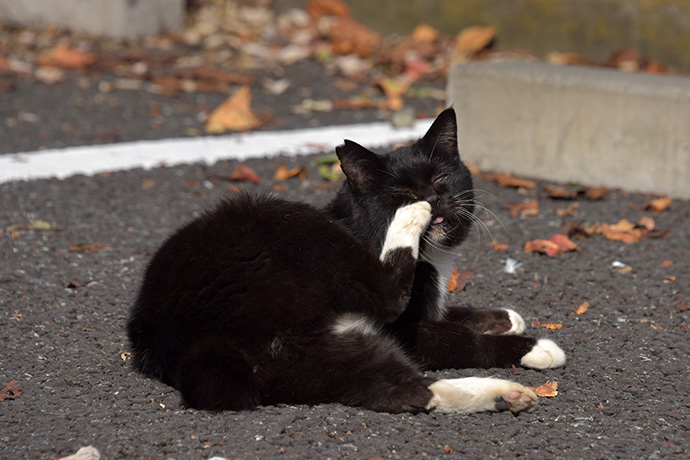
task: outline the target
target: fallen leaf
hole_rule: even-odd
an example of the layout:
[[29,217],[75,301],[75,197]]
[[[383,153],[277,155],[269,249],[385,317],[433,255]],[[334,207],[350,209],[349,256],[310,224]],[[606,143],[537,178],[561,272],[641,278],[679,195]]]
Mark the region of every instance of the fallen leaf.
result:
[[525,244],[524,251],[528,253],[536,252],[543,253],[550,257],[554,257],[566,252],[578,250],[577,244],[570,240],[567,235],[561,234],[556,234],[550,240],[537,239],[529,241]]
[[558,395],[558,381],[547,381],[546,383],[540,386],[536,387],[526,387],[531,389],[537,396],[542,397],[554,397]]
[[12,225],[5,228],[5,233],[11,233],[20,230],[24,229],[28,230],[51,231],[60,231],[61,229],[44,220],[37,219],[31,221],[27,224],[24,223]]
[[481,176],[482,180],[495,182],[504,187],[527,188],[533,188],[536,184],[532,181],[515,177],[509,174],[503,173],[486,173]]
[[676,281],[677,277],[675,276],[665,276],[664,279],[673,283],[674,282]]
[[251,91],[249,86],[242,86],[236,93],[231,96],[211,113],[205,123],[205,130],[209,133],[217,134],[225,132],[229,130],[236,131],[244,131],[253,129],[259,127],[262,123],[254,114],[251,109]]
[[605,199],[608,195],[610,191],[609,187],[603,186],[599,186],[601,187],[587,188],[583,191],[585,195],[588,199],[593,201]]
[[576,309],[574,310],[577,315],[581,315],[587,312],[590,306],[589,302],[585,301]]
[[10,399],[11,400],[15,399],[20,396],[23,392],[23,388],[15,381],[10,381],[0,392],[0,402]]
[[653,231],[655,228],[655,222],[651,217],[647,216],[642,216],[638,222],[638,225],[645,228],[645,229],[649,231]]
[[360,57],[367,57],[372,55],[375,50],[379,48],[383,38],[375,31],[357,22],[350,18],[335,17],[325,25],[324,31],[331,43],[333,53],[345,55],[353,53]]
[[578,195],[578,192],[573,190],[569,190],[565,188],[557,186],[552,185],[548,185],[544,187],[544,188],[550,198],[555,199],[576,199]]
[[579,207],[579,203],[575,202],[574,202],[567,206],[569,207],[556,209],[556,212],[558,216],[562,218],[565,217],[573,217],[577,216]]
[[532,326],[546,328],[546,329],[555,330],[561,329],[563,325],[559,323],[556,324],[552,323],[542,323],[537,321],[529,323],[532,325]]
[[487,244],[487,245],[491,247],[496,251],[504,251],[509,249],[509,245],[507,244],[502,244],[500,243],[496,240],[491,240],[493,241]]
[[661,262],[660,266],[666,268],[666,267],[670,267],[674,262],[671,260],[665,260]]
[[591,234],[600,234],[613,241],[620,241],[629,244],[633,242],[639,243],[642,237],[646,235],[647,230],[634,224],[626,219],[622,219],[617,224],[602,224],[587,228],[586,231]]
[[464,269],[461,273],[456,268],[452,268],[451,277],[447,284],[447,290],[450,292],[460,291],[464,290],[468,280],[474,273],[474,272],[468,269]]
[[90,244],[80,243],[74,243],[69,246],[69,252],[91,253],[102,250],[109,249],[111,245],[100,243],[94,243]]
[[260,182],[260,178],[254,170],[248,166],[244,165],[238,165],[233,172],[229,177],[230,180],[237,181],[244,181],[251,182],[257,184]]
[[89,283],[89,281],[71,280],[67,283],[66,287],[72,289],[74,289],[85,286]]
[[410,82],[405,79],[399,78],[384,78],[376,81],[377,86],[382,89],[388,100],[388,104],[387,109],[395,111],[401,110],[404,106],[403,96],[410,87]]
[[348,6],[341,0],[311,0],[306,4],[305,9],[308,14],[314,19],[318,19],[324,16],[334,16],[342,18],[350,18],[350,11]]
[[656,214],[664,211],[670,207],[672,203],[672,199],[668,197],[662,197],[649,201],[644,207],[645,210],[652,210]]
[[454,38],[454,54],[453,61],[460,62],[466,60],[489,46],[495,38],[498,29],[494,26],[472,26],[464,29]]
[[341,168],[339,163],[330,165],[323,164],[318,167],[318,172],[321,177],[329,181],[336,181],[340,179],[344,176]]
[[535,216],[539,214],[539,205],[538,200],[533,199],[520,203],[506,205],[506,208],[511,211],[511,216],[515,218],[519,215],[522,216]]
[[439,36],[439,31],[427,24],[420,24],[416,26],[411,35],[411,40],[415,42],[434,42],[438,40]]
[[67,46],[63,44],[59,44],[50,50],[42,54],[37,60],[37,64],[41,66],[47,66],[83,70],[96,62],[96,56],[92,54]]
[[280,181],[284,181],[290,178],[299,176],[300,180],[305,180],[309,176],[308,172],[305,168],[300,166],[292,168],[288,170],[284,164],[280,164],[277,169],[274,175],[274,179]]

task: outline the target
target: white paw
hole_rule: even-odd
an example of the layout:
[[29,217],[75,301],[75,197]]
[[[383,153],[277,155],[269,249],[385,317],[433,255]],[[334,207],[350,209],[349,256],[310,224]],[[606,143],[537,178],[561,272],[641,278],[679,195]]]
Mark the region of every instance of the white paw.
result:
[[509,309],[504,309],[508,314],[512,325],[511,329],[503,333],[503,335],[517,335],[522,334],[525,330],[526,326],[525,322],[521,316],[513,310]]
[[547,339],[539,339],[530,352],[523,356],[521,360],[521,365],[532,368],[541,369],[559,367],[564,365],[566,361],[565,352],[552,341]]
[[422,234],[429,224],[431,219],[431,205],[425,201],[421,201],[408,205],[404,206],[398,209],[388,229],[386,237],[380,258],[384,260],[388,252],[397,248],[411,248],[415,260],[418,256],[419,248],[419,240]]
[[538,399],[533,391],[516,382],[491,378],[472,377],[468,378],[439,380],[428,387],[434,395],[427,406],[427,410],[449,413],[470,413],[484,411],[503,411],[508,410],[515,412],[532,410],[537,404]]

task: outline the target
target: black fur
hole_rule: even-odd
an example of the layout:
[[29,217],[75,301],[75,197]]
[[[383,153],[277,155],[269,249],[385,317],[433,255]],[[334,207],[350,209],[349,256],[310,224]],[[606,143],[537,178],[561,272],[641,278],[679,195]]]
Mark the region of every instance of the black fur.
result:
[[[450,108],[441,114],[421,141],[380,156],[349,140],[336,150],[347,178],[333,202],[324,210],[266,195],[240,194],[224,201],[215,209],[182,228],[164,243],[150,262],[127,326],[137,369],[180,390],[186,405],[204,410],[249,409],[265,404],[338,402],[392,412],[425,410],[432,393],[426,388],[434,381],[421,375],[422,368],[510,366],[517,363],[534,346],[534,338],[484,334],[509,329],[505,312],[480,312],[444,308],[439,257],[456,250],[470,230],[474,198],[470,173],[458,157],[454,111]],[[388,227],[397,209],[417,201],[428,201],[432,207],[432,221],[420,243],[420,260],[415,260],[410,248],[399,248],[380,258]],[[338,319],[349,313],[366,316],[377,329],[333,331]]]

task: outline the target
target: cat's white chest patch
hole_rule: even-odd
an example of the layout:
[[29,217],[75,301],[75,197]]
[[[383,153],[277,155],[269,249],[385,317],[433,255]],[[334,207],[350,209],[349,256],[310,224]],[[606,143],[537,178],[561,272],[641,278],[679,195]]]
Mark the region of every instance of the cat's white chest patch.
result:
[[369,335],[377,333],[378,329],[374,321],[364,315],[355,313],[344,313],[338,317],[332,327],[333,332],[339,335],[350,333],[356,333],[365,335]]

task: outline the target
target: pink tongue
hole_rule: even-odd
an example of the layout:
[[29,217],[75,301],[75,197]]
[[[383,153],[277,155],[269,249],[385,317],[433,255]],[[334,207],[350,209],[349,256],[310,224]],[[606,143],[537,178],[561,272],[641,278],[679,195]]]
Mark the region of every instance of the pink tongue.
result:
[[439,224],[443,222],[445,217],[439,216],[433,220],[432,224]]

